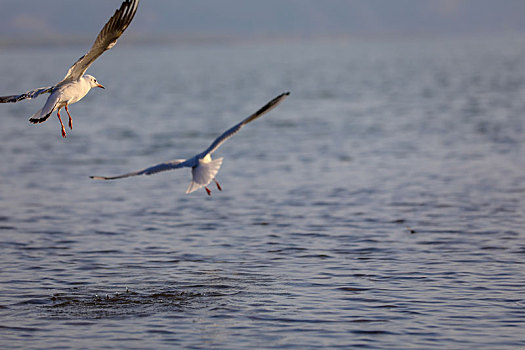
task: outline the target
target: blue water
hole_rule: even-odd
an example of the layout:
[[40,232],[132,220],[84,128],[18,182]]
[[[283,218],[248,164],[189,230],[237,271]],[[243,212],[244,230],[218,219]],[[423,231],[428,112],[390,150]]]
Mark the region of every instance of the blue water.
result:
[[[0,106],[0,345],[1,349],[126,348],[302,349],[317,348],[514,349],[525,346],[525,96],[525,46],[521,37],[447,39],[365,40],[153,46],[116,46],[88,70],[108,89],[94,90],[81,102],[71,106],[74,129],[62,140],[55,115],[42,125],[30,125],[27,119],[44,104],[44,98]],[[224,191],[184,193],[192,177],[188,169],[112,182],[95,182],[88,175],[115,175],[172,159],[188,157],[205,149],[215,137],[287,89],[293,94],[270,114],[250,124],[221,147],[215,156],[226,158],[217,177]],[[0,48],[0,96],[57,83],[86,48]]]

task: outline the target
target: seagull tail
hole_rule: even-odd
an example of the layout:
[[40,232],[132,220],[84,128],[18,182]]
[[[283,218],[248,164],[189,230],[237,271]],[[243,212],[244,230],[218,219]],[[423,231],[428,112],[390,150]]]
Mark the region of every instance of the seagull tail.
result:
[[186,194],[191,193],[204,186],[206,186],[214,179],[220,168],[222,164],[223,159],[222,157],[205,163],[200,160],[198,165],[192,169],[192,181],[187,189]]

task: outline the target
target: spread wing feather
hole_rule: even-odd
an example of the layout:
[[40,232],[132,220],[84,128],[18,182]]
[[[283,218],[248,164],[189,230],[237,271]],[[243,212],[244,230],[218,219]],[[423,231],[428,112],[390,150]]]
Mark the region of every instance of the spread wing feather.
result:
[[285,92],[270,101],[256,112],[226,131],[220,136],[202,153],[203,155],[210,154],[214,152],[227,140],[237,133],[243,126],[267,113],[277,106],[279,104],[291,93]]
[[100,32],[90,50],[73,64],[63,80],[76,80],[80,78],[94,61],[106,51],[112,48],[134,18],[138,6],[139,0],[125,0],[119,8],[105,25]]
[[52,85],[49,87],[44,87],[32,90],[27,92],[23,94],[6,96],[1,96],[0,99],[0,103],[14,103],[27,99],[33,99],[44,93],[51,93],[53,89]]
[[186,165],[182,163],[186,160],[182,159],[178,159],[172,161],[161,163],[151,167],[138,171],[128,173],[116,176],[109,177],[99,176],[90,176],[90,178],[97,180],[112,180],[130,177],[132,176],[147,175],[151,175],[160,172],[174,169],[181,168]]

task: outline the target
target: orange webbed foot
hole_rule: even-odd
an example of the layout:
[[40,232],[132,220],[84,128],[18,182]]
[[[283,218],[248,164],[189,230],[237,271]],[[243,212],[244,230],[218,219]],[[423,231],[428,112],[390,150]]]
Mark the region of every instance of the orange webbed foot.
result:
[[71,130],[73,129],[72,122],[72,118],[68,110],[68,106],[66,104],[65,109],[68,115],[69,119],[69,123],[68,125]]
[[60,108],[57,112],[57,116],[59,120],[61,127],[61,131],[63,139],[64,138],[66,138],[66,133],[65,128],[62,122],[60,114]]

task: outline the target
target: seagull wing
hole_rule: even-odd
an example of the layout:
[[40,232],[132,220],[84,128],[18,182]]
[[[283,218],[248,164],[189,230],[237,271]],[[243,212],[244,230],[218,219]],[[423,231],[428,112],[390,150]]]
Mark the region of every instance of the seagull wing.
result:
[[101,30],[89,52],[76,61],[71,67],[63,80],[78,80],[86,71],[93,62],[106,51],[112,48],[116,43],[119,38],[130,24],[134,17],[138,7],[139,0],[125,0],[120,7]]
[[52,87],[44,87],[29,91],[23,94],[17,95],[4,96],[0,96],[0,103],[14,103],[27,99],[33,99],[44,93],[51,93],[54,87],[50,86]]
[[231,128],[226,131],[220,136],[202,153],[203,155],[210,154],[214,152],[227,140],[237,133],[243,126],[267,113],[277,106],[279,104],[291,93],[285,92],[276,97],[269,102],[259,110]]
[[90,178],[97,180],[112,180],[130,177],[133,176],[146,175],[150,175],[169,170],[181,168],[187,166],[185,163],[185,159],[178,159],[172,161],[161,163],[151,167],[138,171],[128,173],[116,176],[109,177],[99,176],[90,176]]

